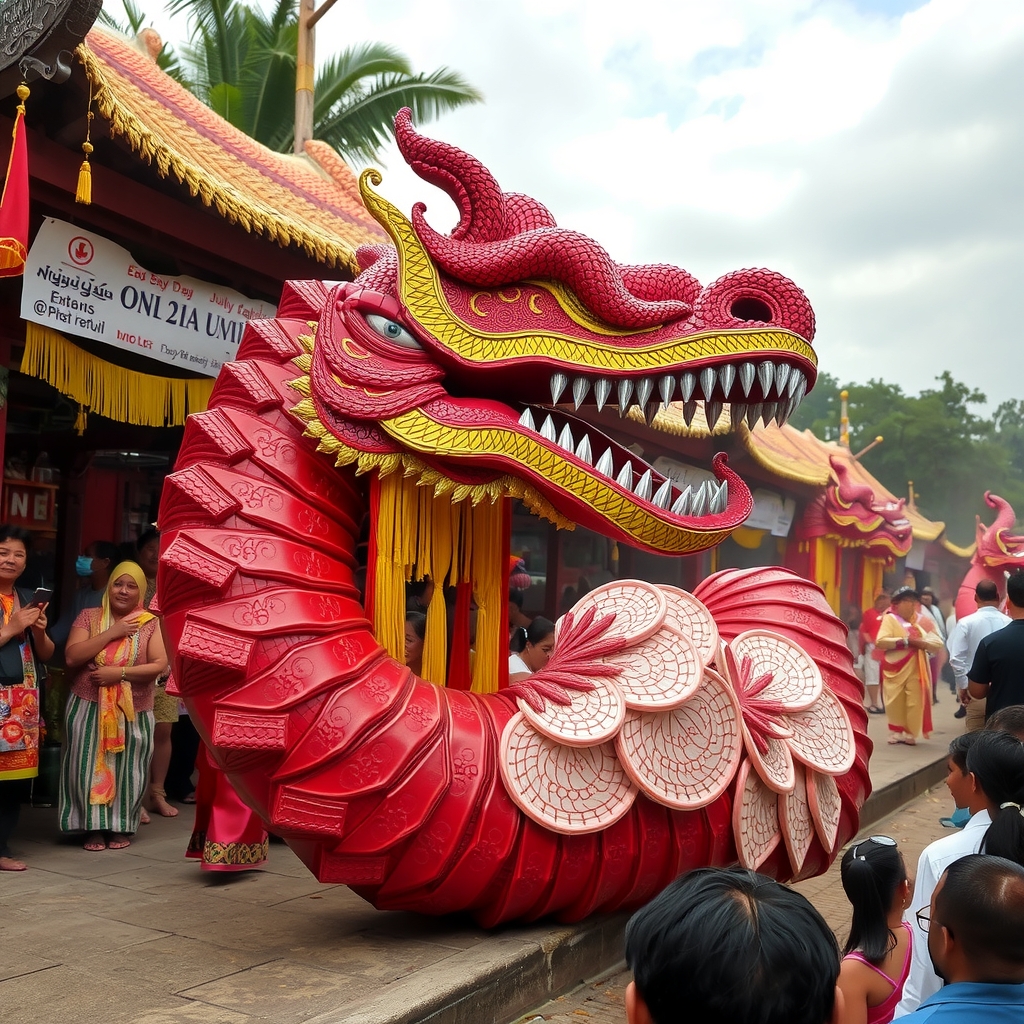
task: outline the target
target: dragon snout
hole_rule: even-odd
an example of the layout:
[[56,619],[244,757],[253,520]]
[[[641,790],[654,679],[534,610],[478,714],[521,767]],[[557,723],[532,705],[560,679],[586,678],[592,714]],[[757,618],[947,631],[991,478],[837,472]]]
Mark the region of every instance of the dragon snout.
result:
[[694,317],[704,329],[734,329],[766,324],[790,331],[809,342],[813,339],[815,331],[814,315],[807,297],[795,283],[779,273],[761,269],[745,269],[730,273],[718,279],[703,290],[694,304]]

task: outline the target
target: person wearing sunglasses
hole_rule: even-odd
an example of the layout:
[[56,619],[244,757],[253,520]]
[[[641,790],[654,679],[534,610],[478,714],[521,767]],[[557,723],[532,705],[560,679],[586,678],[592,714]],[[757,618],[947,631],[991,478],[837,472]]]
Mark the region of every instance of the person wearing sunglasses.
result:
[[902,919],[910,901],[911,887],[903,858],[892,838],[881,834],[860,841],[848,849],[841,862],[841,882],[853,909],[852,925],[845,948],[838,983],[844,997],[843,1024],[888,1024],[892,1019],[911,965],[913,944],[911,926]]
[[915,914],[922,929],[926,932],[929,955],[945,985],[923,1002],[920,1008],[903,1019],[912,1024],[1017,1024],[1024,1019],[1024,867],[1003,857],[975,854],[956,860],[942,873],[929,905]]

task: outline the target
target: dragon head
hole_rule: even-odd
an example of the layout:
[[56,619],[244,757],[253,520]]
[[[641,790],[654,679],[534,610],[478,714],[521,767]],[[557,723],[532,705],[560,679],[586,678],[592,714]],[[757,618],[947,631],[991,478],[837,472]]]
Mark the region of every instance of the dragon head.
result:
[[866,543],[870,554],[884,557],[901,556],[909,552],[912,542],[912,526],[905,514],[905,500],[879,500],[872,488],[854,479],[849,463],[845,458],[830,456],[829,460],[834,478],[823,494],[823,509],[831,524],[831,528],[845,538]]
[[992,525],[985,527],[978,518],[976,534],[977,546],[974,558],[975,564],[1001,570],[1012,570],[1024,563],[1024,536],[1014,535],[1010,533],[1015,521],[1014,510],[1005,499],[986,491],[984,496],[986,503],[997,512],[996,518]]
[[457,498],[477,493],[521,498],[534,510],[564,525],[582,524],[603,534],[658,553],[686,554],[714,546],[747,518],[752,506],[749,490],[719,453],[714,460],[715,483],[682,490],[600,430],[601,415],[643,415],[649,422],[660,406],[677,403],[688,426],[700,406],[712,428],[729,405],[732,423],[787,420],[815,379],[814,316],[804,293],[786,277],[764,270],[738,270],[703,288],[687,271],[667,265],[619,266],[594,240],[558,226],[546,208],[527,196],[504,192],[480,162],[457,148],[418,135],[405,109],[396,117],[396,135],[403,155],[417,175],[445,190],[459,208],[460,223],[446,236],[428,226],[420,203],[408,219],[373,190],[382,180],[378,171],[365,171],[360,182],[364,202],[395,242],[358,251],[362,272],[354,282],[335,286],[308,362],[310,380],[304,414],[311,430],[342,463],[395,468]]

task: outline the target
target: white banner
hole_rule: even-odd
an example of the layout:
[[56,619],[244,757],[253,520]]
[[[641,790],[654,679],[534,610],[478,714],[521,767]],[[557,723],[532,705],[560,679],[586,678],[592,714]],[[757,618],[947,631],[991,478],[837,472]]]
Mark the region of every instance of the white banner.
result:
[[151,273],[136,263],[129,252],[110,240],[56,219],[46,218],[30,248],[23,282],[21,318],[70,334],[95,340],[200,374],[216,377],[223,362],[234,359],[247,320],[275,317],[277,306],[189,277],[174,277]]

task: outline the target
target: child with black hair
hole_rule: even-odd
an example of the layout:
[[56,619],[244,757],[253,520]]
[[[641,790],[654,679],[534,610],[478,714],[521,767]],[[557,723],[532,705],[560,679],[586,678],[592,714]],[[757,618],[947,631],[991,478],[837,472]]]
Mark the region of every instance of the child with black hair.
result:
[[940,818],[940,824],[949,828],[963,828],[970,818],[969,802],[970,798],[970,784],[967,766],[967,753],[977,736],[977,731],[956,736],[950,744],[948,749],[946,786],[954,800],[955,809],[951,816]]
[[843,996],[842,1024],[887,1024],[892,1020],[910,969],[913,947],[912,930],[902,919],[910,900],[911,888],[903,858],[892,838],[879,835],[862,840],[847,850],[841,864],[841,882],[853,909],[853,917],[838,980]]

